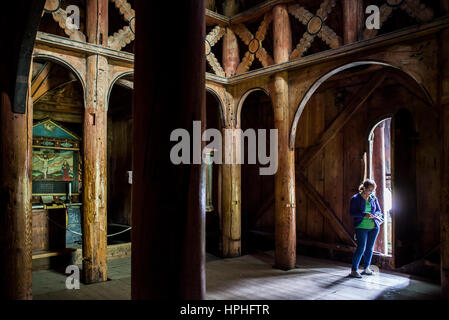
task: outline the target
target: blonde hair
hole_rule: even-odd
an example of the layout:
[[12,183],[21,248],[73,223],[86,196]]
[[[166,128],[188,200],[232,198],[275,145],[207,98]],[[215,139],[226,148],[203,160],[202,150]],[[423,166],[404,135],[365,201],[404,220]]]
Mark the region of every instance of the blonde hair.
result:
[[366,190],[371,187],[374,187],[374,191],[375,190],[377,186],[374,180],[370,179],[366,179],[359,187],[359,191],[362,192]]

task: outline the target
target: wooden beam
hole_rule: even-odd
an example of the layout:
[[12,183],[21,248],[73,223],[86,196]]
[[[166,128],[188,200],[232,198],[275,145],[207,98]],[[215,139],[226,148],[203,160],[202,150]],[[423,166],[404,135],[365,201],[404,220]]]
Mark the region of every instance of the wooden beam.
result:
[[133,66],[134,62],[134,54],[128,52],[115,50],[108,47],[98,45],[94,43],[85,43],[76,41],[63,37],[38,31],[36,38],[36,44],[35,48],[47,50],[51,49],[51,53],[58,52],[68,56],[82,56],[94,54],[105,56],[111,61],[116,62],[128,66]]
[[308,198],[313,202],[326,219],[328,219],[337,234],[341,240],[355,246],[356,244],[350,231],[343,225],[342,221],[338,218],[333,210],[319,193],[310,183],[303,173],[299,170],[296,170],[296,179],[300,184]]
[[377,71],[370,81],[354,96],[348,106],[344,108],[337,117],[319,137],[315,143],[315,144],[308,148],[300,157],[298,166],[303,171],[313,160],[319,153],[345,125],[359,109],[368,99],[371,95],[381,84],[385,78],[385,72],[381,71]]
[[68,81],[64,79],[50,79],[47,77],[48,78],[44,79],[32,98],[33,99],[33,103],[37,103],[43,97],[47,94],[52,94],[52,92],[56,92],[63,89],[66,86],[73,82],[78,81],[78,79],[73,79]]
[[223,15],[217,13],[208,9],[206,9],[206,18],[205,16],[207,26],[213,26],[217,25],[228,26],[230,23],[230,18]]
[[240,13],[233,15],[230,20],[230,24],[238,24],[252,22],[258,19],[263,16],[267,12],[271,10],[276,6],[281,4],[285,4],[293,2],[295,0],[267,0]]
[[[32,94],[33,101],[35,101],[35,97],[37,93],[37,92],[41,87],[44,82],[47,81],[48,78],[53,65],[51,62],[46,62],[34,79],[32,80],[31,89],[31,96]],[[44,90],[45,92],[49,90]]]

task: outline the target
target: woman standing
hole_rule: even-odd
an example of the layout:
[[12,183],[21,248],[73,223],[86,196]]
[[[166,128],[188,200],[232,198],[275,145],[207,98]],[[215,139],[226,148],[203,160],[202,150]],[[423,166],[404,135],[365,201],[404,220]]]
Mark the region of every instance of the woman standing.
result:
[[354,225],[356,232],[357,249],[356,250],[352,262],[352,270],[349,277],[361,278],[362,277],[358,270],[362,256],[364,256],[363,266],[364,270],[361,274],[366,275],[372,275],[373,271],[369,269],[373,253],[373,250],[376,239],[379,232],[379,227],[383,220],[381,209],[377,198],[373,193],[376,188],[376,184],[373,180],[367,179],[363,183],[359,188],[359,193],[355,194],[351,199],[350,206],[350,213],[354,220]]

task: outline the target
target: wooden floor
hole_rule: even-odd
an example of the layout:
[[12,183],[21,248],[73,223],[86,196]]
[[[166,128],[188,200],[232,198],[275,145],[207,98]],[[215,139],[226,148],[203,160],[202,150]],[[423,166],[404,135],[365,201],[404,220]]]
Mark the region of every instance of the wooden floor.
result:
[[[273,300],[308,300],[312,299],[337,300],[409,299],[440,299],[440,286],[420,279],[412,279],[407,275],[382,272],[375,276],[366,276],[361,279],[347,278],[351,266],[341,263],[302,256],[298,256],[297,263],[297,268],[286,272],[271,268],[274,260],[273,252],[254,254],[232,259],[218,259],[210,255],[207,256],[207,299],[212,300],[250,299]],[[33,295],[35,300],[46,299],[64,300],[69,299],[74,300],[81,299],[85,300],[114,299],[119,300],[130,299],[130,258],[111,260],[108,264],[108,276],[111,280],[104,283],[85,285],[81,284],[80,290],[65,290],[66,275],[49,270],[33,272]]]

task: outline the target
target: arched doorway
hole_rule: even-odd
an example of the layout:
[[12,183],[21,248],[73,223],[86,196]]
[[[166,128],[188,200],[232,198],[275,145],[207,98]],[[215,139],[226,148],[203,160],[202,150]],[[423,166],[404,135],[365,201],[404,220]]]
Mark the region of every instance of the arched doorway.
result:
[[114,83],[109,95],[108,104],[107,147],[108,201],[107,207],[108,209],[107,217],[108,221],[108,245],[131,243],[130,229],[131,221],[132,168],[133,124],[132,112],[133,90],[133,76],[130,74],[117,79]]
[[375,193],[379,201],[379,203],[384,213],[384,222],[381,226],[374,250],[383,254],[391,256],[393,251],[392,240],[392,220],[391,216],[392,202],[391,167],[391,122],[392,118],[389,117],[378,122],[372,129],[368,137],[369,145],[368,165],[369,167],[369,178],[376,181],[377,187]]
[[[216,256],[220,256],[222,249],[222,173],[220,164],[212,163],[206,163],[206,247],[206,252]],[[206,89],[206,120],[205,129],[215,129],[222,132],[223,126],[222,111],[222,106],[217,95],[211,89]],[[209,160],[217,150],[211,149],[206,149],[205,151]]]
[[33,60],[31,71],[31,96],[33,103],[33,141],[31,158],[32,168],[32,229],[33,269],[38,270],[42,268],[59,268],[63,261],[69,261],[74,258],[76,263],[80,262],[77,257],[81,257],[82,239],[82,199],[83,161],[82,139],[83,135],[84,101],[84,84],[75,69],[71,68],[69,63],[59,59],[36,56]]
[[243,133],[249,129],[254,129],[254,140],[246,138],[242,139],[242,149],[245,153],[241,167],[241,198],[242,240],[242,254],[246,254],[260,250],[274,249],[274,208],[275,203],[274,198],[274,175],[260,175],[259,170],[261,166],[258,161],[252,165],[249,160],[249,143],[254,144],[258,147],[259,141],[258,129],[266,130],[266,151],[270,150],[269,130],[274,128],[274,121],[272,103],[270,98],[267,93],[261,90],[251,91],[242,104],[240,118],[240,123]]
[[[310,89],[297,112],[302,114],[293,128],[292,132],[297,164],[297,220],[299,242],[312,248],[309,252],[325,257],[339,256],[344,261],[351,260],[351,253],[346,256],[343,251],[339,252],[337,243],[351,243],[354,230],[353,220],[349,213],[349,201],[364,178],[372,177],[381,189],[375,193],[379,196],[384,190],[382,211],[391,209],[391,221],[386,215],[385,234],[381,234],[376,244],[373,264],[409,273],[425,275],[433,272],[422,272],[429,266],[439,262],[425,263],[439,242],[439,201],[435,201],[434,196],[440,193],[440,145],[438,111],[428,99],[428,95],[415,80],[400,70],[383,65],[370,66],[366,64],[351,67],[321,78],[324,81]],[[381,127],[384,132],[383,141],[375,139]],[[385,192],[391,191],[391,203],[387,204]],[[379,157],[381,148],[385,154]],[[334,221],[329,225],[329,219]]]

